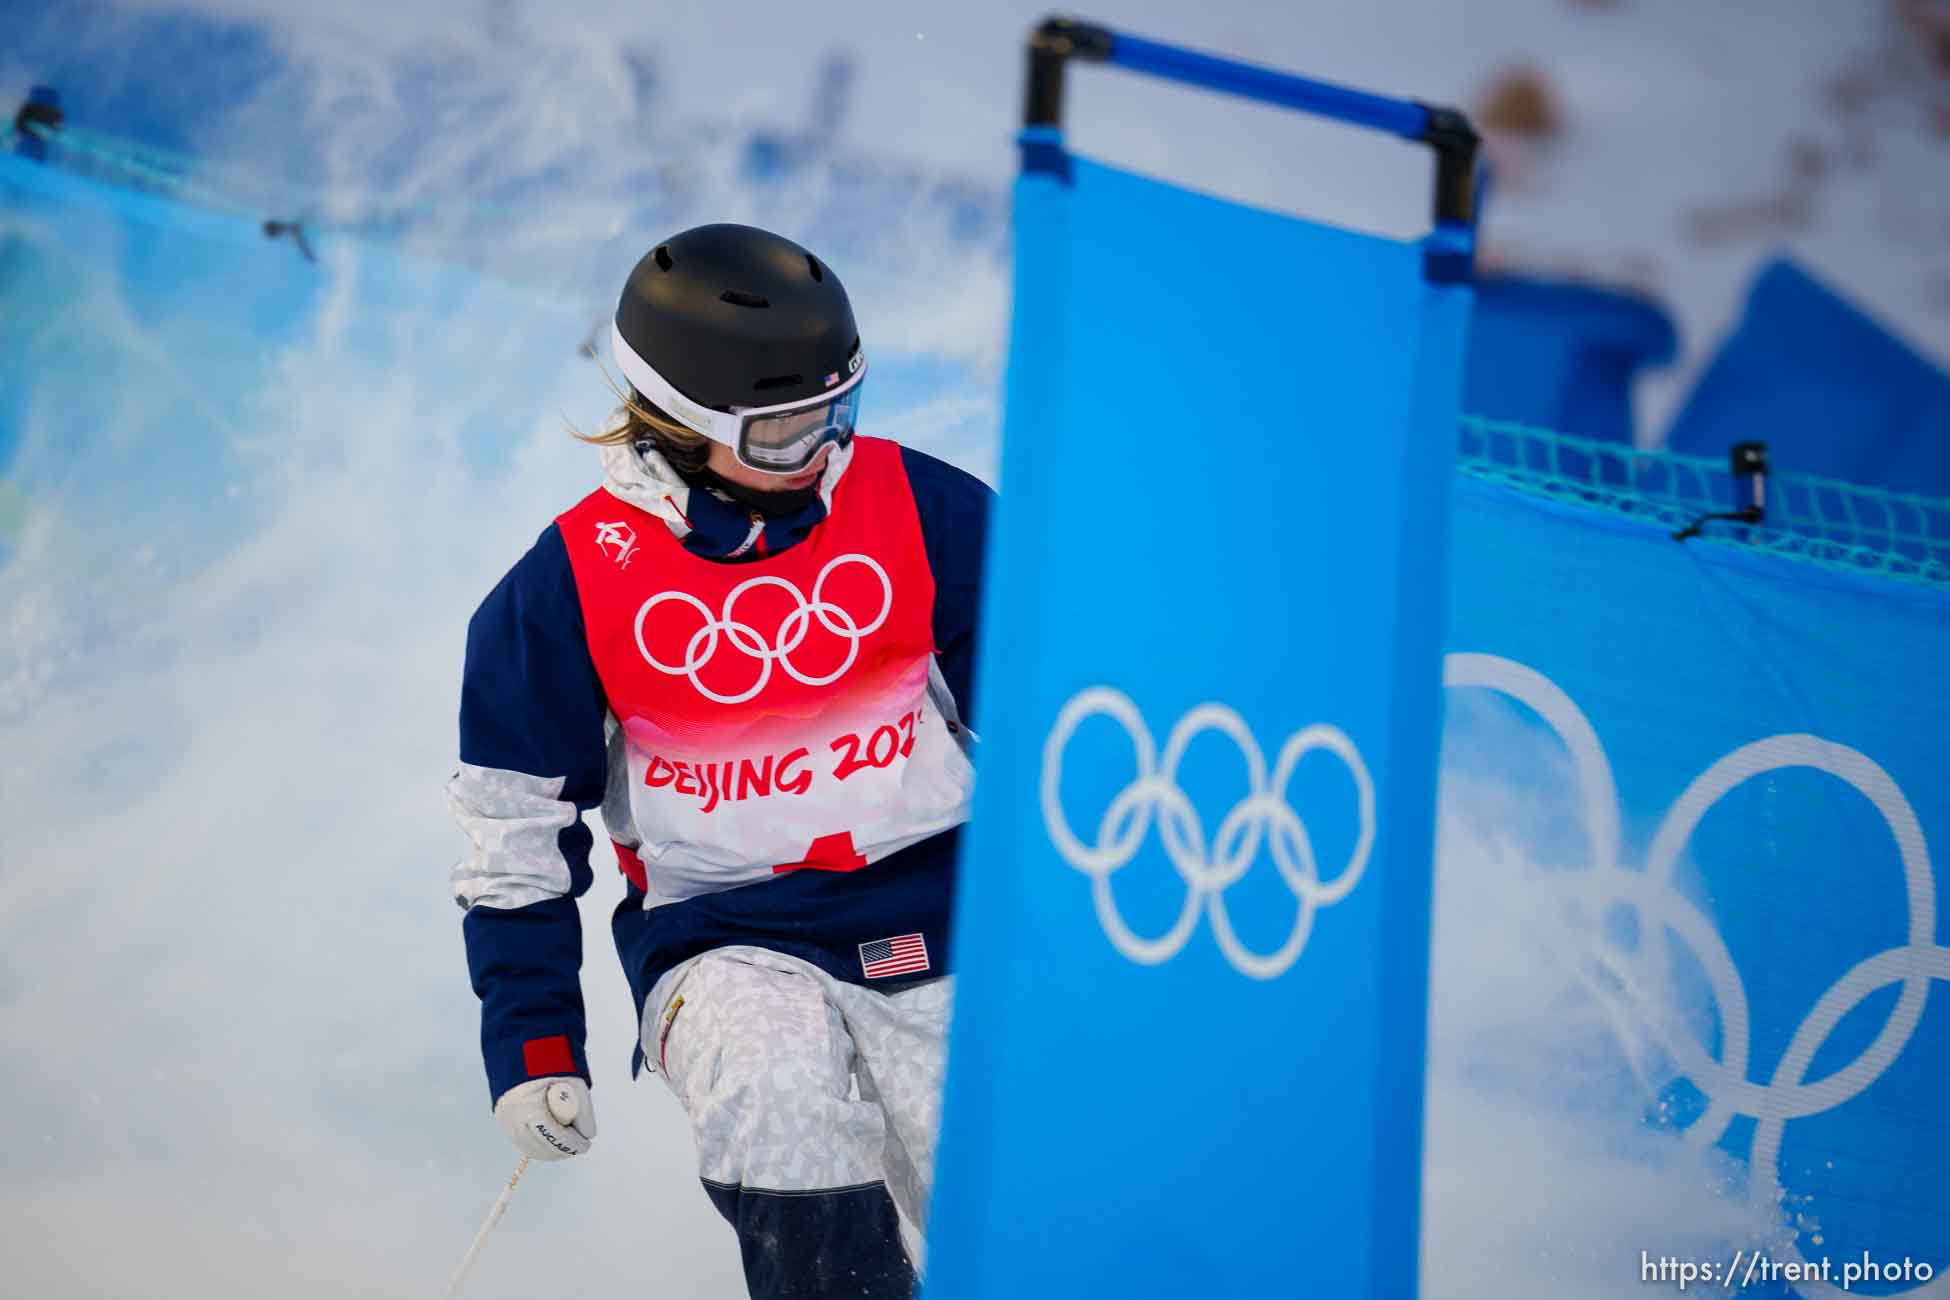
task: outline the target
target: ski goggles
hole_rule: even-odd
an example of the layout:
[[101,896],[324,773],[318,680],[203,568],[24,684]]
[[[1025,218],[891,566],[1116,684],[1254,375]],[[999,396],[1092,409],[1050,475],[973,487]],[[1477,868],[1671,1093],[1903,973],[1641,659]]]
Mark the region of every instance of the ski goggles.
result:
[[692,430],[732,449],[743,466],[769,474],[790,475],[806,470],[828,442],[844,446],[853,435],[857,421],[862,383],[866,373],[865,359],[843,380],[836,374],[827,377],[835,387],[829,392],[783,404],[722,410],[697,404],[682,394],[637,355],[612,324],[612,351],[626,378],[642,396]]

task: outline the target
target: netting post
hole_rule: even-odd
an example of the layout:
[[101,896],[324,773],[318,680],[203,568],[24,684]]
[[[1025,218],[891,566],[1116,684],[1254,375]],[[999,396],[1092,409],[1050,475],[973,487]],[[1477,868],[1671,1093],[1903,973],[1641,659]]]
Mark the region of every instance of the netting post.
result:
[[12,124],[16,137],[16,152],[21,156],[43,163],[47,159],[46,141],[40,132],[59,130],[64,119],[57,92],[52,86],[36,85],[30,88],[27,98],[20,106]]

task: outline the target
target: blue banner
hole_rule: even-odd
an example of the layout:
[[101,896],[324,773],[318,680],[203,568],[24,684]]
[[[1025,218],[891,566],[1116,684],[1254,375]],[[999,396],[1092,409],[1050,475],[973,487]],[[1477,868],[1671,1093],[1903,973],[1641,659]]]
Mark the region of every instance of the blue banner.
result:
[[[1644,1122],[1611,1167],[1597,1162],[1547,1188],[1504,1171],[1487,1208],[1430,1205],[1430,1215],[1478,1225],[1472,1251],[1546,1200],[1567,1204],[1603,1247],[1549,1270],[1556,1291],[1609,1295],[1699,1228],[1661,1205],[1700,1195],[1672,1153],[1688,1147],[1732,1156],[1738,1174],[1715,1183],[1716,1199],[1749,1206],[1761,1235],[1721,1240],[1715,1268],[1745,1248],[1740,1278],[1698,1277],[1745,1296],[1944,1295],[1950,1284],[1950,950],[1938,906],[1939,860],[1950,831],[1950,591],[1672,538],[1662,528],[1460,479],[1448,635],[1442,890],[1460,948],[1535,941],[1547,946],[1604,1028],[1539,1071],[1487,1036],[1462,1066],[1523,1101],[1534,1119],[1516,1141],[1536,1144],[1549,1118],[1573,1115],[1588,1130],[1644,1104]],[[1455,1130],[1431,1124],[1431,1168],[1469,1147]],[[1601,1182],[1646,1177],[1630,1206],[1605,1208]],[[1505,892],[1522,898],[1523,935],[1488,900]],[[1627,1084],[1601,1103],[1565,1095],[1567,1081],[1594,1095],[1608,1075]],[[1558,1027],[1582,1018],[1569,999],[1548,1013]],[[1536,1165],[1519,1147],[1508,1156],[1517,1170]],[[1514,1295],[1532,1293],[1507,1269]]]
[[1791,260],[1783,258],[1768,264],[1753,281],[1739,326],[1725,342],[1673,421],[1666,443],[1676,451],[1719,457],[1738,441],[1764,436],[1777,469],[1833,478],[1941,500],[1950,496],[1950,374],[1885,328],[1864,305],[1851,302]]
[[1478,280],[1469,341],[1462,409],[1470,414],[1619,443],[1632,443],[1636,429],[1632,389],[1642,370],[1672,363],[1678,351],[1677,331],[1668,313],[1656,302],[1640,295],[1599,289],[1568,281],[1502,275]]
[[1432,821],[1447,495],[1469,290],[1425,283],[1420,248],[1247,209],[1067,155],[1020,178],[1016,192],[1014,308],[1002,469],[982,663],[982,777],[956,921],[960,986],[930,1248],[930,1300],[1017,1295],[1402,1295],[1414,1289]]

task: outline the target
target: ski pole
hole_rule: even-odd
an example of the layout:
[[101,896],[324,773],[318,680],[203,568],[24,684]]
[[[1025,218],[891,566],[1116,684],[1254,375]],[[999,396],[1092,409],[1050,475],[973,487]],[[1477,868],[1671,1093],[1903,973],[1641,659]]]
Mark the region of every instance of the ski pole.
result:
[[[447,1300],[455,1300],[460,1294],[463,1282],[479,1254],[491,1230],[503,1215],[532,1158],[524,1154],[496,1201],[468,1251],[454,1274],[447,1292]],[[549,1113],[559,1123],[565,1126],[572,1125],[577,1117],[579,1109],[574,1092],[565,1085],[557,1085],[547,1090],[546,1101]]]

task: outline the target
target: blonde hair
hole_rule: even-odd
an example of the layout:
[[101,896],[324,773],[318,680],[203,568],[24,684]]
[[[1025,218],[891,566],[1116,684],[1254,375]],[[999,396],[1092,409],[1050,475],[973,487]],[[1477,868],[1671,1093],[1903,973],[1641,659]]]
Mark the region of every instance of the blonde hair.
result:
[[680,472],[694,473],[703,468],[709,456],[710,440],[677,421],[631,388],[618,385],[604,369],[604,377],[621,403],[607,425],[597,434],[585,434],[571,427],[571,434],[583,442],[601,446],[631,446],[648,441]]

